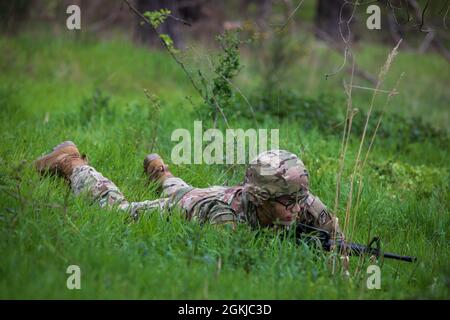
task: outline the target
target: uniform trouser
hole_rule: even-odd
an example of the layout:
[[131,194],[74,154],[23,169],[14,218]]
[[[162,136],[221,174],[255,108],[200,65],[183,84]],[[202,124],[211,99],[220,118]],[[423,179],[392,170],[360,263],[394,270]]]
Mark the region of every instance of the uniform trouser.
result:
[[162,185],[163,191],[163,197],[159,199],[136,202],[129,202],[114,183],[92,167],[87,165],[83,165],[75,168],[70,178],[71,188],[75,195],[84,194],[88,196],[93,201],[98,203],[100,207],[113,208],[115,207],[121,210],[128,211],[133,217],[137,217],[137,211],[160,209],[162,210],[168,207],[169,197],[182,188],[189,187],[188,183],[177,177],[170,177],[164,180]]

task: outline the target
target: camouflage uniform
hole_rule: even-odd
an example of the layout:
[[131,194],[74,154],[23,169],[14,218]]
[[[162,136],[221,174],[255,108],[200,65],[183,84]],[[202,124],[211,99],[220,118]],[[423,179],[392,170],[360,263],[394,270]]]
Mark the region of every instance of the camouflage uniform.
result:
[[188,219],[198,220],[202,223],[208,221],[212,223],[230,222],[234,222],[236,218],[235,210],[239,211],[235,201],[230,208],[230,205],[233,199],[234,190],[239,191],[242,187],[220,187],[216,186],[204,189],[194,188],[179,178],[175,177],[169,177],[163,183],[163,198],[154,200],[150,200],[139,202],[129,202],[115,184],[100,173],[90,166],[86,165],[75,168],[70,178],[71,185],[74,195],[85,194],[92,200],[98,203],[102,207],[116,207],[121,210],[128,211],[135,217],[137,217],[138,212],[156,209],[161,211],[165,209],[169,209],[176,205],[185,210]]
[[163,210],[167,204],[167,198],[137,202],[128,202],[122,193],[112,181],[106,178],[92,167],[87,165],[83,165],[75,168],[69,179],[71,183],[72,190],[76,196],[77,195],[84,193],[95,202],[99,203],[100,207],[108,207],[106,208],[116,207],[121,210],[128,211],[134,216],[141,210],[149,210],[156,209]]
[[259,223],[256,212],[256,208],[265,201],[284,195],[290,195],[297,198],[301,209],[298,220],[305,223],[328,230],[332,233],[336,230],[340,236],[337,219],[331,215],[323,203],[309,191],[308,178],[308,173],[302,161],[295,155],[283,150],[273,150],[262,153],[251,163],[247,169],[243,185],[230,187],[214,186],[207,188],[194,188],[178,177],[169,177],[163,181],[163,198],[155,200],[139,202],[128,202],[114,183],[103,176],[92,167],[86,165],[76,168],[70,178],[72,188],[75,194],[86,193],[102,207],[110,207],[115,206],[120,209],[128,211],[136,217],[138,212],[146,210],[169,210],[175,206],[183,209],[188,219],[196,220],[202,223],[208,222],[213,224],[224,223],[247,223],[253,227],[258,227]]

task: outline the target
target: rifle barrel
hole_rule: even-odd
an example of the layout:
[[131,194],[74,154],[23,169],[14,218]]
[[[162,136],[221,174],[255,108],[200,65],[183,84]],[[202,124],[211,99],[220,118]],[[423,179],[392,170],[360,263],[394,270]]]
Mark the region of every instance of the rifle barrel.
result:
[[[321,243],[324,250],[329,251],[332,247],[337,246],[339,252],[346,251],[350,255],[361,255],[365,254],[379,256],[381,255],[385,258],[392,259],[409,262],[416,262],[418,258],[409,256],[402,256],[397,254],[391,253],[387,253],[380,250],[380,241],[378,237],[374,237],[367,247],[361,244],[338,241],[331,240],[328,232],[324,230],[301,223],[297,223],[296,235],[298,239],[304,234],[313,234],[313,238],[319,239]],[[372,244],[378,245],[377,247],[373,247]]]
[[416,262],[417,260],[417,258],[416,257],[408,256],[403,256],[395,254],[389,253],[383,253],[383,256],[386,258],[394,259],[409,262]]
[[339,251],[347,250],[348,254],[352,255],[363,255],[361,254],[377,255],[375,256],[381,255],[385,258],[399,260],[409,262],[413,262],[418,261],[416,257],[398,255],[393,253],[383,252],[375,248],[371,248],[360,244],[354,243],[346,243],[338,242],[337,244]]

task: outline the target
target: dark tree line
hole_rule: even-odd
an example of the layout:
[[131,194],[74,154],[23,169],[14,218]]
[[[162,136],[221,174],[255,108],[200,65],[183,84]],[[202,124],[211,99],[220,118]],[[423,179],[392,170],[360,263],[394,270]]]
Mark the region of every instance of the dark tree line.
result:
[[[189,23],[192,27],[187,27],[178,20],[169,18],[159,28],[158,32],[170,36],[178,48],[183,46],[186,35],[201,38],[207,36],[209,40],[228,26],[235,26],[247,19],[252,20],[260,31],[270,31],[273,24],[269,21],[282,9],[285,19],[289,17],[289,29],[296,32],[303,21],[296,18],[307,2],[315,2],[313,28],[315,35],[321,39],[343,46],[343,38],[350,41],[357,39],[364,32],[367,6],[371,4],[378,4],[382,10],[382,30],[378,34],[382,35],[382,40],[396,43],[403,38],[402,47],[424,52],[432,48],[437,51],[450,61],[450,54],[447,48],[450,40],[446,18],[450,15],[449,1],[420,0],[366,0],[357,2],[353,0],[236,0],[225,1],[205,0],[129,0],[141,12],[150,11],[166,8],[170,10],[173,16]],[[134,29],[135,39],[141,43],[152,46],[159,46],[159,39],[149,26],[141,23],[136,17],[129,13],[122,0],[113,1],[107,0],[60,0],[56,1],[36,0],[0,0],[0,31],[15,34],[26,21],[31,25],[39,20],[56,24],[62,29],[64,28],[65,8],[71,4],[78,4],[82,10],[82,24],[87,31],[100,34],[113,28],[121,28]]]

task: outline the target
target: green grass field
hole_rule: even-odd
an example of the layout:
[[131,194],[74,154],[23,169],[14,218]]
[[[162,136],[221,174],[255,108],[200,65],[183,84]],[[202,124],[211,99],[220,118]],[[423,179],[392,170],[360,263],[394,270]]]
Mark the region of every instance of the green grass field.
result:
[[[155,199],[158,195],[153,186],[147,186],[142,170],[143,157],[150,152],[158,152],[169,161],[174,142],[169,141],[172,131],[177,128],[192,129],[196,114],[187,96],[192,97],[195,105],[199,101],[182,72],[166,53],[145,50],[123,39],[97,41],[90,39],[50,38],[38,33],[23,33],[15,38],[0,38],[0,104],[1,116],[0,165],[0,298],[58,299],[322,299],[449,299],[450,278],[449,231],[450,224],[449,161],[448,143],[435,138],[404,142],[393,137],[377,139],[364,173],[363,186],[353,241],[365,243],[370,236],[380,235],[385,251],[417,256],[419,262],[412,264],[386,260],[382,265],[381,290],[369,290],[366,286],[368,262],[358,268],[358,258],[351,258],[351,278],[330,272],[327,255],[268,232],[259,235],[242,225],[236,232],[187,222],[177,214],[162,218],[156,213],[142,215],[138,223],[126,223],[122,212],[101,210],[84,199],[72,196],[66,183],[59,178],[41,177],[33,170],[32,161],[62,141],[73,140],[88,157],[91,164],[116,183],[130,200]],[[392,113],[419,116],[436,129],[447,130],[449,118],[449,64],[439,56],[400,52],[391,69],[385,89],[391,88],[401,72],[406,72],[397,97],[393,98],[386,122]],[[258,124],[261,128],[280,128],[280,147],[299,154],[310,171],[312,190],[332,208],[334,203],[341,134],[324,134],[318,127],[304,128],[308,119],[267,117]],[[312,98],[322,93],[336,95],[343,113],[346,107],[342,82],[343,73],[326,81],[322,75],[339,65],[340,57],[328,54],[325,48],[315,46],[295,62],[288,86]],[[242,182],[244,166],[229,167],[218,165],[171,165],[172,172],[196,186],[230,185]],[[360,65],[376,74],[385,61],[389,48],[362,45],[357,56]],[[338,216],[343,221],[351,171],[360,138],[353,134],[347,157]],[[160,97],[161,105],[156,148],[151,150],[153,112],[143,92],[144,87]],[[237,82],[244,92],[258,96],[257,85],[261,80],[252,68],[244,68]],[[68,290],[66,268],[73,263],[81,268],[81,290]],[[354,91],[355,107],[366,109],[371,96],[364,91]],[[102,109],[86,102],[95,95],[97,89],[110,99]],[[246,119],[233,119],[232,128],[249,128],[254,124]]]

